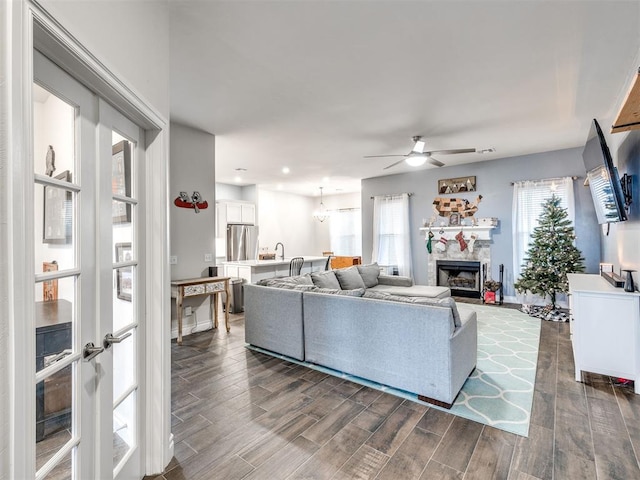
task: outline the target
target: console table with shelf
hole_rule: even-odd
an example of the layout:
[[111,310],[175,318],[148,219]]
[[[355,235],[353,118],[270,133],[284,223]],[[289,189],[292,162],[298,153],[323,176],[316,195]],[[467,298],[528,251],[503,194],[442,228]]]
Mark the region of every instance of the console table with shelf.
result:
[[635,393],[640,395],[640,292],[626,292],[621,288],[614,287],[599,275],[587,274],[569,274],[570,327],[575,364],[575,381],[581,381],[581,372],[586,371],[635,381]]

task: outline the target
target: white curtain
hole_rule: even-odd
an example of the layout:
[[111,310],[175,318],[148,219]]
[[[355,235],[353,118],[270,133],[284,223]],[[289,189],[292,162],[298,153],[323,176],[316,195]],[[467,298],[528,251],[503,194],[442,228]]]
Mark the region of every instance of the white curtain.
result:
[[[567,210],[568,218],[575,227],[575,211],[573,185],[573,181],[570,177],[533,181],[514,182],[513,204],[513,279],[518,280],[522,270],[522,264],[526,255],[534,228],[537,226],[539,217],[543,210],[542,204],[554,194],[560,199],[560,205]],[[539,303],[537,301],[542,299],[534,299],[533,302],[529,301],[525,303]],[[519,300],[523,301],[520,295]]]
[[361,256],[361,246],[362,242],[361,237],[361,208],[352,208],[350,209],[344,209],[333,211],[330,217],[330,249],[335,255],[342,256]]
[[404,193],[396,195],[374,196],[373,234],[373,246],[372,259],[381,266],[396,267],[399,275],[412,277],[409,222],[409,194]]

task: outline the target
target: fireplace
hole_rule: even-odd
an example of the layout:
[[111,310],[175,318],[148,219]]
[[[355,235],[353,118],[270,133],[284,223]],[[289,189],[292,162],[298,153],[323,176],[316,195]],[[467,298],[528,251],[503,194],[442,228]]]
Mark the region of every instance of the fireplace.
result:
[[436,277],[438,286],[450,287],[452,296],[461,296],[473,298],[481,298],[480,262],[456,260],[455,261],[445,260],[436,260],[436,266],[437,272]]

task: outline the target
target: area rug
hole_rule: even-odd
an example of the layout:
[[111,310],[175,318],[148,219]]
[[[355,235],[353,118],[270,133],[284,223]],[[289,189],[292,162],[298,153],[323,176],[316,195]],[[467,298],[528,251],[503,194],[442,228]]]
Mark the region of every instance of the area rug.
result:
[[477,367],[465,383],[451,409],[446,409],[418,400],[416,394],[393,388],[351,375],[307,362],[303,362],[250,345],[247,348],[273,356],[366,386],[423,404],[462,417],[522,436],[527,437],[528,435],[536,371],[540,330],[540,320],[529,316],[517,310],[495,306],[473,305],[457,303],[459,310],[476,310],[478,320],[478,356]]

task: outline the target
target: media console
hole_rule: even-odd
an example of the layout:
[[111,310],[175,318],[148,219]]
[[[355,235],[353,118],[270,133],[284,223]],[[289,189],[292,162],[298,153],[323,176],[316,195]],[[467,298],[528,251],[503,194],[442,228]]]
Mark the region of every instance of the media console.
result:
[[581,381],[581,372],[586,371],[635,381],[635,393],[640,395],[640,292],[627,292],[620,288],[614,287],[599,275],[583,274],[568,274],[571,312],[570,325],[575,364],[575,381]]

